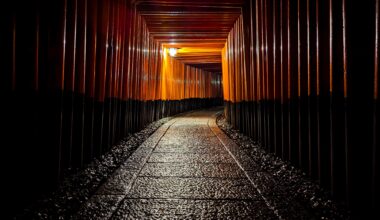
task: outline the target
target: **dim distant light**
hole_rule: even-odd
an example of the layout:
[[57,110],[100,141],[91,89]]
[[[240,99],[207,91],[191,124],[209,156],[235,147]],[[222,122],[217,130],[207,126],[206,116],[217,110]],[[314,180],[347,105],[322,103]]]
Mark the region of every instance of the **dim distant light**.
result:
[[169,48],[169,55],[173,57],[177,54],[177,48]]

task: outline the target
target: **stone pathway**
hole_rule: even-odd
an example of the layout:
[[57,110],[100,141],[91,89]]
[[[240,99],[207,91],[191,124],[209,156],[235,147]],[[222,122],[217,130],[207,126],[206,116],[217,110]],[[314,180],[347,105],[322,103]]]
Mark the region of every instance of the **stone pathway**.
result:
[[175,118],[162,126],[139,147],[132,155],[99,189],[77,214],[73,219],[227,219],[279,219],[279,217],[250,177],[258,170],[253,161],[239,150],[235,143],[226,136],[217,126],[215,120],[216,109],[194,112]]

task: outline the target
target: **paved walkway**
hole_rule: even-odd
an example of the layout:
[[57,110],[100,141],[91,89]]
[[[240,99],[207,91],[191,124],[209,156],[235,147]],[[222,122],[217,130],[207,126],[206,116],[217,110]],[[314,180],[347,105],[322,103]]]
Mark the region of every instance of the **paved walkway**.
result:
[[135,151],[132,155],[113,175],[81,209],[75,218],[108,219],[198,219],[202,218],[209,219],[278,219],[260,192],[250,178],[250,173],[254,172],[254,163],[238,151],[238,147],[217,127],[215,120],[216,109],[193,112],[175,118],[161,127]]

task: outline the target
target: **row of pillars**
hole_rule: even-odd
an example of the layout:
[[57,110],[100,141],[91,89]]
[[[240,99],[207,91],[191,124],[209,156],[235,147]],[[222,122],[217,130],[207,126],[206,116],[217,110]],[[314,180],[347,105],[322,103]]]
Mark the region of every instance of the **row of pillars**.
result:
[[270,152],[302,169],[331,193],[336,200],[345,204],[359,215],[378,209],[380,201],[379,158],[379,127],[378,123],[379,111],[378,103],[379,71],[379,1],[329,0],[255,0],[246,2],[242,15],[237,21],[230,33],[223,54],[223,79],[227,118],[233,125],[251,136],[257,143]]

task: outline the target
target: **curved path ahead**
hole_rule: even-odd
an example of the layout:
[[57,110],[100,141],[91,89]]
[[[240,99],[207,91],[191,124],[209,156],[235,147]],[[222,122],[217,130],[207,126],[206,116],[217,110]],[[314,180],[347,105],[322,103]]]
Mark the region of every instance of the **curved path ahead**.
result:
[[202,218],[213,219],[233,219],[252,218],[275,219],[280,218],[251,180],[250,173],[255,172],[254,162],[240,152],[237,146],[217,126],[215,121],[216,113],[222,109],[211,109],[188,113],[175,118],[165,124],[146,140],[81,209],[75,218],[110,219],[198,219]]

